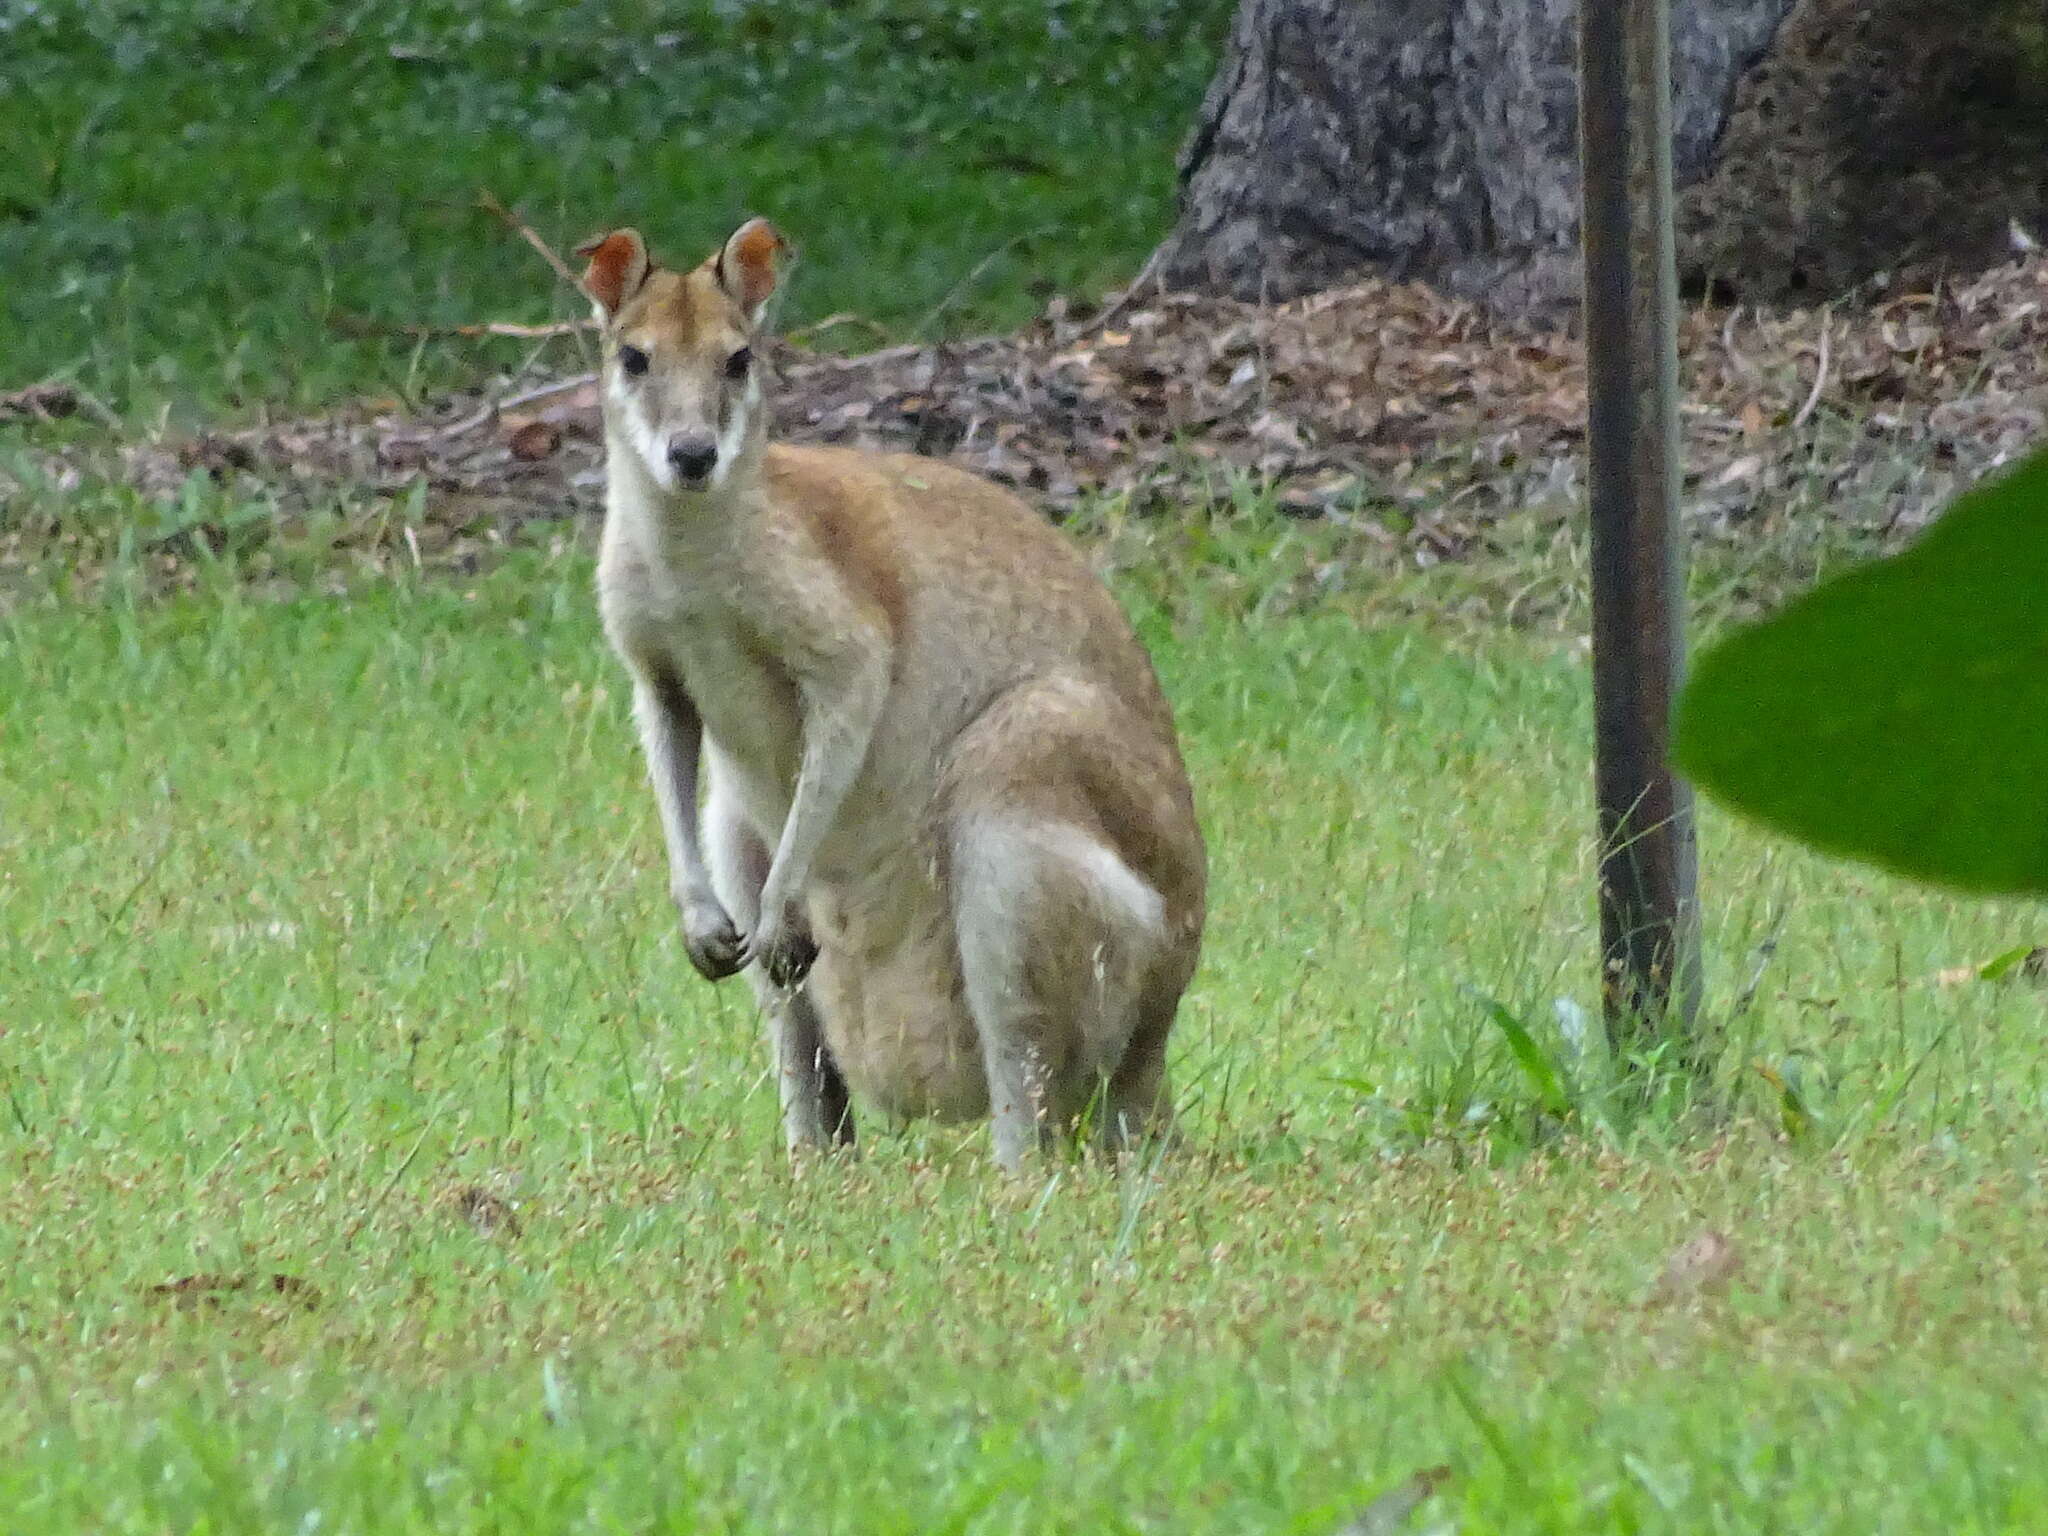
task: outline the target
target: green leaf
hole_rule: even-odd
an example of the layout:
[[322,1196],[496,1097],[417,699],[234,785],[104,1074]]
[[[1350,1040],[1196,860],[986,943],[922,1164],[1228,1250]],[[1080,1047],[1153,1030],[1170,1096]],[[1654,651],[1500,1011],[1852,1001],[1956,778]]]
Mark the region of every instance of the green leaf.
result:
[[1560,1118],[1568,1117],[1572,1108],[1572,1100],[1557,1065],[1510,1010],[1497,1000],[1485,997],[1482,1001],[1489,1019],[1501,1030],[1518,1065],[1536,1094],[1538,1102],[1544,1110]]
[[1991,981],[1999,980],[2034,954],[2036,946],[2029,944],[2022,944],[1997,956],[1980,966],[1977,973],[1980,979]]
[[1866,860],[1921,881],[1989,894],[2048,894],[2048,454],[2039,454],[2012,473],[1961,498],[1911,550],[1831,579],[1764,623],[1735,634],[1701,655],[1676,708],[1674,760],[1702,789],[1724,804],[1821,849]]
[[1782,1127],[1788,1139],[1797,1142],[1805,1140],[1813,1130],[1814,1118],[1797,1084],[1766,1063],[1756,1062],[1755,1069],[1775,1091]]
[[1357,1076],[1343,1075],[1333,1075],[1324,1079],[1335,1086],[1346,1088],[1364,1098],[1374,1098],[1380,1096],[1381,1091],[1379,1085],[1372,1079]]

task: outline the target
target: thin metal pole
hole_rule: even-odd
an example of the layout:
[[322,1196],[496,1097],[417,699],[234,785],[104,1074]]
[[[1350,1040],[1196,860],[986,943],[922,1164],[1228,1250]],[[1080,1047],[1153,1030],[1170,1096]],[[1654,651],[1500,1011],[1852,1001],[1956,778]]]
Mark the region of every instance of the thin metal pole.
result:
[[1603,999],[1610,1039],[1622,1050],[1673,1030],[1688,1052],[1699,992],[1696,854],[1690,792],[1668,766],[1669,717],[1683,662],[1683,589],[1677,515],[1680,481],[1671,136],[1669,0],[1581,0],[1581,128],[1586,337],[1589,357],[1591,558]]

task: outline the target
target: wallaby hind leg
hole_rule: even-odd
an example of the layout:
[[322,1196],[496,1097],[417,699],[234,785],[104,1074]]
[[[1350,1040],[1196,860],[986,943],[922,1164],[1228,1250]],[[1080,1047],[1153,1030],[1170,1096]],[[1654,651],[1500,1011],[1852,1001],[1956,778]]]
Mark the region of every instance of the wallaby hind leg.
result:
[[757,998],[765,992],[781,993],[776,1001],[763,1000],[762,1007],[769,1021],[786,1142],[792,1153],[807,1148],[854,1147],[857,1138],[848,1088],[826,1042],[816,1009],[802,986],[784,994],[763,978],[755,983]]
[[995,1160],[1005,1171],[1018,1171],[1032,1151],[1050,1147],[1055,1135],[1053,1094],[1057,1075],[1064,1070],[1068,1042],[1032,986],[1028,949],[1040,894],[1039,868],[1016,836],[1007,833],[994,818],[968,817],[954,829],[949,854],[953,916],[966,1002],[974,1022],[988,1084]]
[[1167,1038],[1188,977],[1185,963],[1169,963],[1143,981],[1137,1005],[1138,1021],[1122,1058],[1104,1088],[1097,1128],[1098,1146],[1109,1155],[1122,1156],[1149,1143],[1171,1144],[1176,1137],[1166,1054]]
[[988,1082],[996,1161],[1012,1172],[1068,1129],[1122,1060],[1135,1026],[1136,984],[1158,955],[1160,897],[1102,842],[1069,823],[1029,819],[1016,811],[971,810],[957,816],[948,848],[953,908],[965,996],[983,1052]]
[[[826,1043],[819,1015],[805,986],[785,990],[774,985],[757,963],[745,973],[767,1027],[786,1143],[791,1152],[855,1144],[855,1124],[846,1083]],[[770,849],[720,790],[715,775],[705,809],[705,849],[714,889],[741,932],[753,932],[759,915],[759,896],[770,862]]]

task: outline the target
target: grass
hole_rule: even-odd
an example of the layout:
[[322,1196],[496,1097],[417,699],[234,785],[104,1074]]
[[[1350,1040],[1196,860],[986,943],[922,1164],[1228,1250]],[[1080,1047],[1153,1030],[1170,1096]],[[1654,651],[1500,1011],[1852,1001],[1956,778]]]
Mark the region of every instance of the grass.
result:
[[[1379,621],[1354,597],[1277,601],[1190,531],[1103,543],[1177,698],[1211,841],[1217,897],[1205,964],[1176,1036],[1188,1149],[1152,1178],[1082,1164],[1014,1189],[987,1170],[981,1133],[872,1133],[860,1163],[789,1177],[744,998],[697,982],[679,954],[619,683],[594,627],[584,556],[522,552],[468,588],[396,580],[270,602],[231,582],[170,602],[36,603],[0,620],[0,1353],[14,1389],[0,1405],[0,1529],[30,1531],[1330,1531],[1373,1494],[1438,1461],[1456,1475],[1425,1515],[1467,1531],[2024,1531],[2048,1517],[2042,1382],[2042,992],[2022,979],[1941,984],[1936,975],[2041,939],[2038,912],[1951,901],[1766,843],[1709,815],[1704,830],[1717,1079],[1699,1099],[1674,1084],[1646,1108],[1614,1095],[1600,1042],[1571,1026],[1592,1000],[1583,664],[1569,639]],[[1647,1300],[1663,1258],[1702,1226],[1728,1234],[1744,1261],[1727,1293]],[[152,1288],[188,1276],[254,1277],[252,1288],[173,1297]],[[517,1213],[487,1233],[463,1216],[479,1190]]]
[[0,9],[10,88],[0,94],[0,199],[0,388],[71,376],[131,416],[318,407],[357,393],[416,397],[518,363],[532,344],[350,335],[336,328],[540,319],[579,311],[528,249],[476,205],[482,187],[517,206],[559,247],[617,223],[638,223],[670,258],[693,260],[750,211],[777,218],[809,258],[794,323],[854,310],[895,331],[972,328],[1018,321],[1053,291],[1101,290],[1127,277],[1170,222],[1174,159],[1229,21],[1230,0],[1164,9],[1114,0],[849,0],[806,6],[751,0],[576,0],[367,0],[340,7],[317,0],[45,0]]
[[[1590,1020],[1593,940],[1579,543],[1554,515],[1512,518],[1471,566],[1400,574],[1341,529],[1287,523],[1254,496],[1142,526],[1105,511],[1083,529],[1154,647],[1179,708],[1213,850],[1215,915],[1174,1053],[1188,1146],[1158,1169],[1064,1165],[1019,1188],[989,1172],[980,1131],[869,1130],[860,1162],[790,1175],[744,997],[694,979],[673,935],[653,818],[576,539],[536,527],[462,584],[410,575],[388,506],[318,509],[288,526],[197,481],[175,502],[32,481],[0,518],[0,1449],[0,1532],[1281,1532],[1320,1536],[1423,1466],[1454,1473],[1409,1529],[1481,1532],[2011,1532],[2047,1523],[2042,989],[2023,974],[1956,980],[2046,938],[2038,910],[1951,901],[1703,820],[1712,1080],[1697,1086],[1648,1061],[1648,1098],[1625,1093]],[[750,210],[775,215],[809,253],[794,323],[856,309],[899,333],[1008,323],[1044,296],[1126,277],[1167,221],[1173,156],[1232,8],[1009,0],[747,4],[47,0],[0,10],[10,89],[0,96],[0,386],[73,376],[135,422],[426,394],[521,362],[517,346],[343,334],[336,325],[541,319],[573,308],[475,200],[486,185],[563,243],[623,217],[686,253]],[[1836,558],[1836,522],[1788,514],[1783,534],[1697,563],[1703,612],[1743,611]],[[1742,1256],[1726,1289],[1656,1295],[1666,1256],[1707,1228]]]

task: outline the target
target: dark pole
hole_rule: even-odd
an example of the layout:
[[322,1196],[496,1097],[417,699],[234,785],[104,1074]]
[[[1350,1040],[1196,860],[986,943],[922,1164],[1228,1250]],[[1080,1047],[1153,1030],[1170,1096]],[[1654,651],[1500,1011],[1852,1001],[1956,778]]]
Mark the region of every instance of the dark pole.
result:
[[1586,334],[1589,359],[1591,561],[1603,999],[1610,1038],[1621,1050],[1670,1028],[1686,1052],[1699,992],[1695,842],[1690,792],[1668,764],[1669,715],[1683,662],[1683,591],[1677,523],[1679,473],[1675,258],[1673,249],[1669,0],[1581,0],[1581,107]]

